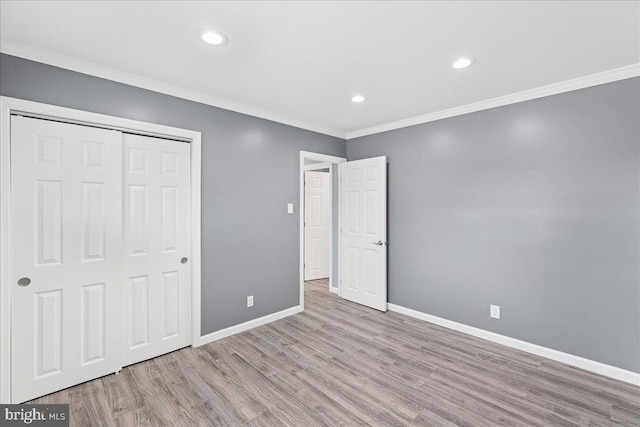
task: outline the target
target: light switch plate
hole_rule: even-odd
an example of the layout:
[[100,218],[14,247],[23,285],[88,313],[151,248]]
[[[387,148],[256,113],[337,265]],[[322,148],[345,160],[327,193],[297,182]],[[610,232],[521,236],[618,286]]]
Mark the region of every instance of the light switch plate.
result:
[[293,212],[293,203],[288,203],[287,206],[287,213],[292,214]]

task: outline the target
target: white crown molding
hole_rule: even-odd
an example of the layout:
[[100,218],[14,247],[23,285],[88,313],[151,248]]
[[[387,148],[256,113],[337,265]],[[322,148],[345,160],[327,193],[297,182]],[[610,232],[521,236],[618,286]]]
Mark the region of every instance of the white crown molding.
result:
[[631,65],[573,79],[511,94],[427,114],[354,131],[347,132],[346,140],[425,123],[484,110],[571,91],[607,83],[640,76],[640,63]]
[[85,74],[173,96],[224,109],[280,123],[299,128],[319,133],[344,139],[346,135],[344,131],[337,130],[314,124],[304,122],[226,99],[209,95],[193,90],[151,79],[94,63],[74,58],[6,39],[0,39],[0,52],[5,54],[19,57]]
[[483,339],[553,360],[585,370],[632,384],[640,386],[640,373],[633,372],[578,356],[534,344],[474,327],[459,323],[401,306],[389,303],[388,308],[389,310],[460,332]]
[[0,52],[97,77],[193,101],[212,106],[248,115],[347,140],[461,115],[571,91],[634,77],[640,76],[640,64],[635,64],[515,93],[435,112],[354,131],[347,132],[297,120],[222,98],[177,86],[74,58],[6,39],[0,39]]

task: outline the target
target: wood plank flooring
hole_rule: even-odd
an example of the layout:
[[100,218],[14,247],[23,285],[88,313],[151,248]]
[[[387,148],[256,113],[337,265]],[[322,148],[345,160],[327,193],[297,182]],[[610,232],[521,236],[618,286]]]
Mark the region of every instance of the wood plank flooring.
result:
[[71,425],[80,426],[284,426],[387,426],[640,426],[640,388],[394,313],[382,313],[342,300],[327,291],[327,281],[321,280],[306,283],[304,312],[198,348],[187,348],[125,368],[119,375],[111,375],[37,399],[31,403],[70,403]]

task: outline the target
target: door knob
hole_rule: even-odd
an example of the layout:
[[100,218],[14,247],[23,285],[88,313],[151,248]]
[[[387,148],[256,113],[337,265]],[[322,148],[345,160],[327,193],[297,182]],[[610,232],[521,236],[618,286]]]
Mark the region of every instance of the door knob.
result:
[[31,282],[30,278],[26,277],[21,277],[17,282],[18,285],[22,287],[24,287],[28,286]]
[[372,244],[380,246],[382,246],[386,244],[387,243],[382,241],[380,240],[376,242],[372,242]]
[[188,258],[187,257],[183,257],[182,259],[181,257],[181,262],[182,264],[186,264],[188,262]]

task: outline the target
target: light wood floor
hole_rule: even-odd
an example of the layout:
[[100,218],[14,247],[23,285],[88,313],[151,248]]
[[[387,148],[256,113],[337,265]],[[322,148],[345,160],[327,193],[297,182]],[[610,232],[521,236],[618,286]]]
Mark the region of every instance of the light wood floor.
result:
[[640,388],[449,330],[395,313],[381,313],[340,299],[328,292],[326,280],[306,284],[305,312],[195,349],[188,348],[126,368],[119,374],[98,379],[36,400],[31,403],[70,403],[72,425],[84,426],[115,425],[127,426],[150,425],[308,426],[323,425],[498,426],[640,426]]

